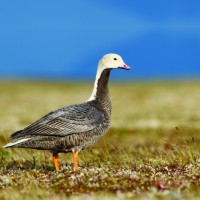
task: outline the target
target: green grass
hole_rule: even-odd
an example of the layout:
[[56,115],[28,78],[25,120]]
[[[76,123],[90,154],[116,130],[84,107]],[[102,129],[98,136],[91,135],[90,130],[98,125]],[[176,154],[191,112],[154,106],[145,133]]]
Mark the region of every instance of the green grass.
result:
[[[109,85],[113,106],[111,129],[101,140],[86,150],[80,152],[79,157],[80,168],[76,173],[72,169],[72,159],[70,154],[58,154],[61,167],[61,172],[55,172],[50,152],[25,149],[4,149],[0,147],[0,199],[45,199],[49,198],[54,200],[63,199],[105,199],[198,199],[200,195],[200,99],[200,82],[196,81],[190,82],[181,82],[127,83]],[[76,84],[72,83],[13,82],[0,82],[0,146],[5,145],[9,140],[9,135],[33,122],[48,112],[66,105],[83,102],[89,97],[92,89],[92,84],[80,83]]]

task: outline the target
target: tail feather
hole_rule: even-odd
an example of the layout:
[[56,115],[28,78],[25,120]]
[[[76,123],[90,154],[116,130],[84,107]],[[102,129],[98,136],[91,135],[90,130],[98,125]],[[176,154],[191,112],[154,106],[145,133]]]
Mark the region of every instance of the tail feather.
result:
[[18,146],[18,144],[22,143],[30,139],[31,138],[24,138],[23,135],[23,130],[20,130],[14,133],[10,136],[12,141],[4,146],[4,148],[6,148]]
[[13,147],[18,144],[26,141],[32,139],[30,138],[24,138],[22,139],[16,140],[7,144],[4,146],[2,147],[6,148]]

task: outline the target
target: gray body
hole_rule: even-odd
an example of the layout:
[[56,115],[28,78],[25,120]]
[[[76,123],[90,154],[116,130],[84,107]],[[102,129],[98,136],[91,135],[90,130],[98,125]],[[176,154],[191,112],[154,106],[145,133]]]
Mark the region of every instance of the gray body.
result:
[[110,73],[110,69],[104,69],[98,81],[97,86],[96,98],[90,101],[83,103],[61,108],[55,111],[51,112],[27,127],[22,130],[18,131],[11,135],[12,142],[9,144],[4,147],[12,147],[29,148],[36,149],[49,150],[54,153],[75,151],[77,152],[89,146],[95,142],[107,132],[110,126],[111,107],[111,103],[108,90],[108,82]]

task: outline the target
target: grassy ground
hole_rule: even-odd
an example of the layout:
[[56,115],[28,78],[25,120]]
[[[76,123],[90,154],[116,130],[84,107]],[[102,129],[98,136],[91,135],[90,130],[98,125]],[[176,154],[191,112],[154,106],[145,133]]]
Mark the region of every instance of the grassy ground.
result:
[[[51,154],[47,152],[27,149],[6,149],[0,148],[0,199],[45,199],[49,198],[54,200],[63,199],[99,199],[199,199],[200,193],[200,97],[200,82],[176,82],[164,83],[160,82],[152,83],[110,84],[110,90],[113,104],[112,125],[110,131],[97,143],[90,148],[80,153],[80,168],[78,172],[73,172],[71,154],[60,154],[59,158],[61,166],[61,172],[54,172]],[[13,132],[24,127],[48,112],[63,106],[81,102],[87,100],[93,87],[88,84],[16,82],[10,83],[0,82],[0,146],[9,142],[9,135]]]

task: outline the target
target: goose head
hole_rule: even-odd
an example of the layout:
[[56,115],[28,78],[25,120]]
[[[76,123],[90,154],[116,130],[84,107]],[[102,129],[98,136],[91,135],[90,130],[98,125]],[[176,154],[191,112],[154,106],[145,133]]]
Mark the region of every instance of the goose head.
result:
[[97,94],[97,90],[98,84],[101,85],[102,83],[99,83],[99,81],[104,72],[106,72],[107,74],[104,74],[104,76],[106,75],[106,78],[103,79],[104,81],[103,85],[104,84],[106,84],[107,85],[109,77],[109,72],[108,74],[107,72],[113,69],[119,69],[117,68],[129,70],[130,68],[129,66],[125,64],[125,63],[121,57],[120,55],[111,53],[103,56],[101,60],[99,61],[97,71],[96,77],[94,85],[93,91],[88,101],[92,101],[92,100],[96,99]]
[[99,68],[101,71],[105,69],[117,69],[117,68],[129,70],[131,68],[127,65],[126,65],[121,56],[117,54],[115,54],[112,53],[104,55],[100,61],[99,62]]

